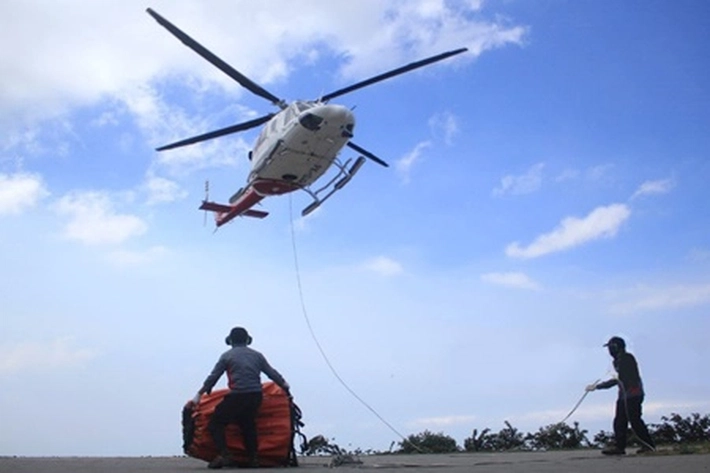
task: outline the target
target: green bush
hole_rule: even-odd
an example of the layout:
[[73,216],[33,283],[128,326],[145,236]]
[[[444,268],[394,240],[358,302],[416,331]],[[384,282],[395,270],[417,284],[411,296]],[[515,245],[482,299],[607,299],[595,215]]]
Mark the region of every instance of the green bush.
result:
[[519,449],[523,447],[525,443],[524,436],[518,429],[513,427],[508,421],[505,421],[505,428],[499,431],[494,440],[495,450],[500,451]]
[[[470,437],[464,439],[463,448],[466,452],[483,452],[504,451],[517,449],[526,450],[548,450],[604,447],[613,443],[613,433],[604,431],[598,432],[590,443],[587,437],[587,430],[581,429],[578,422],[574,422],[573,427],[563,423],[552,424],[539,429],[536,433],[523,434],[505,420],[505,427],[497,433],[493,433],[487,428],[480,430],[474,429]],[[662,416],[662,424],[649,424],[649,431],[657,445],[666,445],[683,446],[692,445],[699,448],[703,452],[710,448],[710,415],[690,414],[687,418],[673,412],[670,416]],[[433,433],[427,430],[399,442],[399,450],[394,453],[449,453],[459,451],[456,440],[442,433]],[[633,433],[629,429],[629,440],[632,445],[636,442]],[[327,451],[322,446],[320,451]]]
[[656,439],[656,443],[663,444],[686,443],[694,443],[710,441],[710,415],[700,416],[700,413],[692,413],[689,417],[685,418],[676,413],[672,413],[669,417],[665,416],[661,416],[662,424],[652,424],[650,427],[651,434]]
[[560,423],[552,424],[540,429],[534,434],[528,434],[526,438],[526,443],[531,450],[539,450],[574,449],[584,447],[589,447],[590,443],[586,436],[588,430],[580,430],[578,422],[574,422],[574,427],[571,427],[565,423]]
[[613,432],[599,431],[594,437],[591,446],[599,448],[603,448],[610,445],[614,444],[614,436]]
[[507,421],[505,421],[505,428],[494,434],[490,433],[490,429],[483,429],[479,435],[477,429],[473,430],[472,436],[464,440],[464,450],[469,452],[482,451],[504,451],[523,448],[525,443],[524,438],[524,434],[514,427]]
[[473,429],[472,436],[464,440],[464,450],[468,452],[488,451],[493,450],[492,445],[491,439],[493,436],[489,434],[490,429],[486,428],[481,431],[479,436],[477,429]]
[[399,442],[400,449],[398,453],[447,453],[456,452],[459,450],[455,439],[442,433],[434,433],[427,430],[415,435],[408,436],[406,440]]

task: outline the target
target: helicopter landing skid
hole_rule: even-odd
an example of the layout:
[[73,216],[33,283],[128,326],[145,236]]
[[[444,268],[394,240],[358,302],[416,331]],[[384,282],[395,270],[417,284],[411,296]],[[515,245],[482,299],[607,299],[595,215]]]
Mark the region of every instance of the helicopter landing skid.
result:
[[[337,191],[343,188],[359,170],[366,161],[365,157],[359,156],[350,168],[346,168],[350,160],[346,161],[343,165],[336,161],[332,163],[338,167],[339,171],[326,185],[314,192],[307,188],[301,189],[309,194],[313,198],[313,202],[303,209],[301,215],[304,217],[311,213],[315,210],[331,196]],[[319,197],[320,193],[327,190],[329,191],[323,197]]]

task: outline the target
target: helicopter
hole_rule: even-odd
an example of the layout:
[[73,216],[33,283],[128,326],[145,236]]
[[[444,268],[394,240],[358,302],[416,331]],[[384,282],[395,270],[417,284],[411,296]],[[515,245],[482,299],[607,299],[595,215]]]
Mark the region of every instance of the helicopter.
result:
[[[314,100],[296,100],[289,103],[271,93],[235,69],[152,9],[147,7],[147,13],[184,44],[252,93],[269,101],[280,110],[275,113],[269,113],[257,118],[161,146],[155,151],[165,151],[244,131],[264,125],[248,157],[251,166],[246,185],[233,194],[226,204],[210,201],[206,184],[206,195],[199,209],[214,212],[217,228],[240,216],[264,218],[269,212],[252,208],[265,198],[301,190],[310,195],[313,201],[300,212],[304,217],[315,210],[336,192],[345,187],[368,159],[387,168],[387,163],[372,153],[353,142],[355,122],[353,111],[345,106],[328,103],[333,99],[362,88],[465,52],[467,47],[446,52],[400,67],[321,96]],[[349,158],[343,162],[337,157],[345,145],[360,154],[356,159]],[[333,166],[338,170],[333,177],[317,189],[311,187]]]

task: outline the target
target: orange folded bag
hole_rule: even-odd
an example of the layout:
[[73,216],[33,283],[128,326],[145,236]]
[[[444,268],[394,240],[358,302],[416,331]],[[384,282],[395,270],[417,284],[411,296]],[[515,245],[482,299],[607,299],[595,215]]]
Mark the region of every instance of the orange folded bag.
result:
[[[260,466],[298,466],[293,444],[296,433],[303,437],[299,430],[302,425],[300,410],[280,387],[271,381],[262,384],[263,400],[256,418],[258,445],[258,455]],[[183,409],[182,417],[183,439],[183,451],[189,456],[207,461],[214,459],[218,453],[208,429],[208,423],[216,407],[230,390],[222,389],[201,397],[198,403],[189,402]],[[239,465],[246,465],[248,461],[240,429],[236,424],[230,424],[226,430],[227,446]]]

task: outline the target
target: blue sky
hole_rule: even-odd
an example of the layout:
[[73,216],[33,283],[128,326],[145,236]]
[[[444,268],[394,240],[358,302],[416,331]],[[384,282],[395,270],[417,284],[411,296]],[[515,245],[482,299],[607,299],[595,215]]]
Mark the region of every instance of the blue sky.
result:
[[[3,288],[0,340],[0,410],[5,428],[0,435],[1,455],[171,455],[180,453],[179,409],[198,389],[224,347],[222,340],[232,326],[243,325],[254,335],[254,344],[290,382],[310,436],[322,434],[344,447],[383,450],[399,438],[337,383],[310,336],[306,316],[329,359],[349,386],[401,433],[444,432],[462,443],[474,428],[502,429],[506,420],[525,432],[562,420],[590,382],[610,374],[610,360],[602,345],[611,335],[623,335],[638,358],[647,390],[645,419],[659,423],[661,415],[710,411],[709,329],[710,289],[710,141],[709,4],[693,1],[423,1],[298,2],[76,1],[4,1],[0,7],[0,40],[14,46],[0,51],[0,282]],[[176,40],[144,12],[149,5],[252,79],[284,99],[312,98],[370,76],[446,50],[469,47],[467,54],[334,100],[356,109],[356,142],[391,163],[390,169],[368,163],[348,186],[306,219],[299,216],[309,197],[302,193],[264,200],[265,220],[239,219],[216,232],[198,209],[208,179],[213,200],[225,200],[245,182],[254,131],[171,152],[155,153],[159,145],[273,111],[270,104],[249,94]],[[591,433],[611,429],[614,391],[590,394],[573,418]]]

